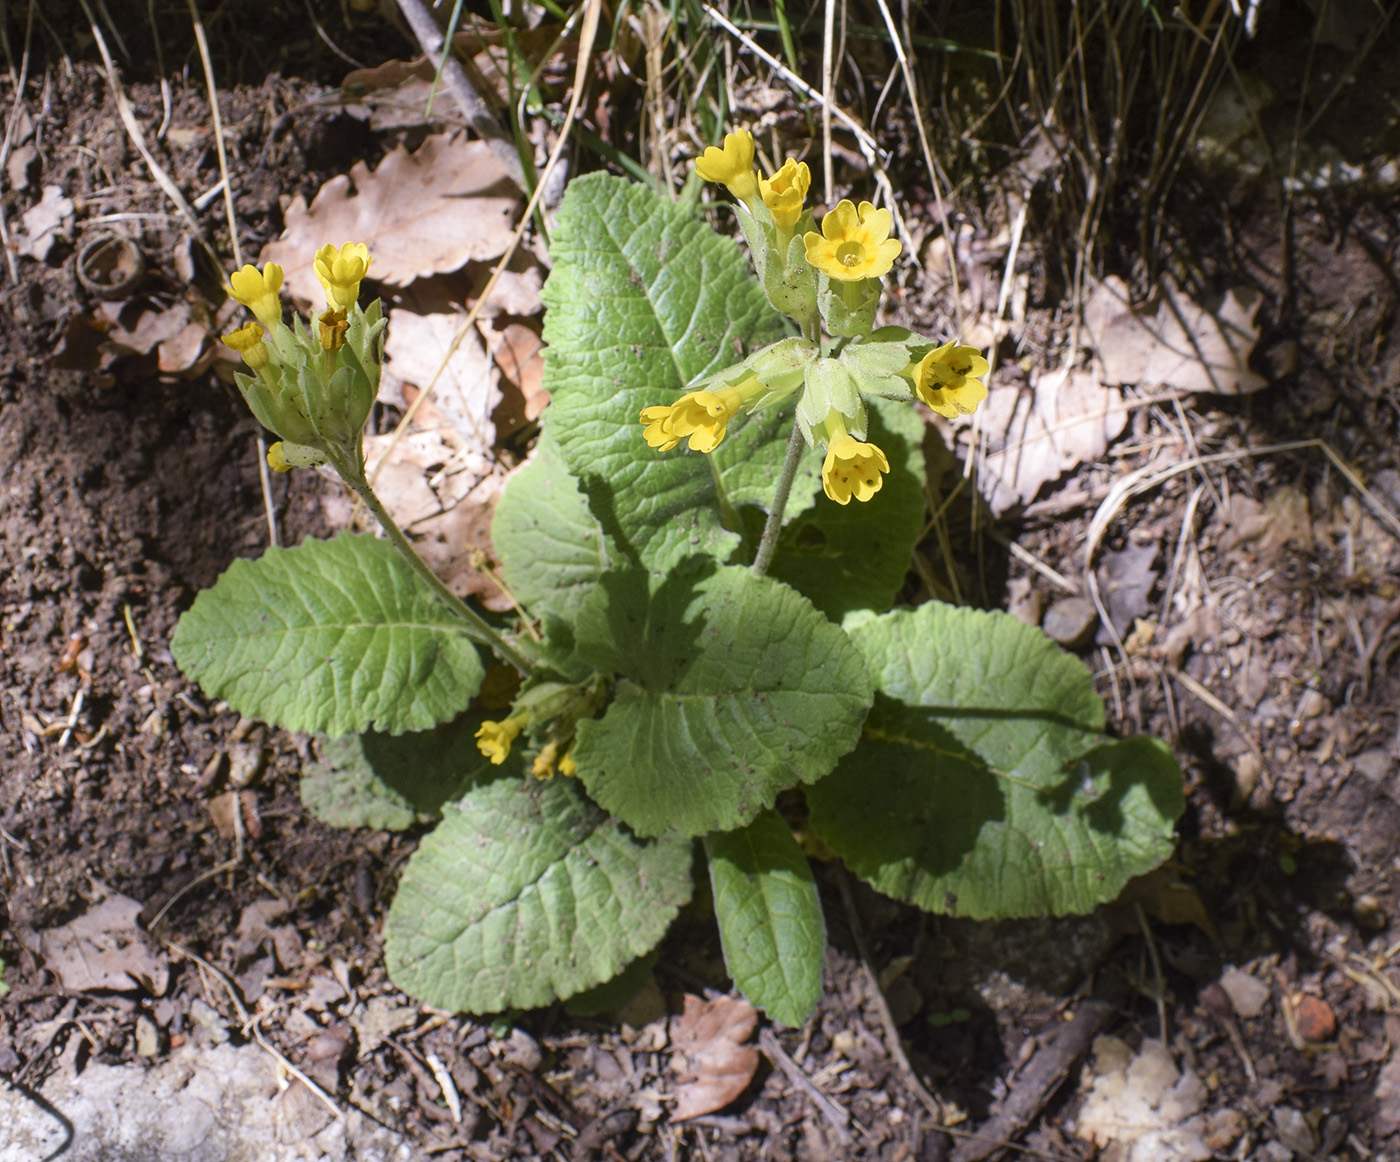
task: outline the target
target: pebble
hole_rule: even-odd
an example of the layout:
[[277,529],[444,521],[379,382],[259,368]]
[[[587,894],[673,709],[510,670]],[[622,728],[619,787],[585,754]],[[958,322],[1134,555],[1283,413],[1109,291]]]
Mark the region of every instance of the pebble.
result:
[[1293,997],[1296,1025],[1299,1035],[1304,1041],[1313,1043],[1327,1041],[1335,1035],[1337,1026],[1335,1014],[1328,1003],[1320,998],[1307,994],[1303,994]]
[[1381,782],[1391,770],[1393,761],[1388,751],[1381,748],[1364,751],[1353,757],[1351,763],[1354,770],[1373,782]]
[[1222,974],[1219,983],[1229,998],[1236,1012],[1243,1018],[1251,1019],[1259,1016],[1270,995],[1269,985],[1235,966],[1228,966]]
[[1081,597],[1066,597],[1055,601],[1046,612],[1042,627],[1047,635],[1059,644],[1072,649],[1087,645],[1098,622],[1098,614],[1093,604],[1089,599]]

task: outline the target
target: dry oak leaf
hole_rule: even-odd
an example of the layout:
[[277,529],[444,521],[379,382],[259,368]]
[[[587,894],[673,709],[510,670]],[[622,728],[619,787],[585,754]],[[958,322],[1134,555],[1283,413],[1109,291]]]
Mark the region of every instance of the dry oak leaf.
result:
[[281,238],[262,248],[261,261],[281,264],[292,296],[315,305],[324,297],[313,269],[313,256],[323,244],[350,241],[367,243],[372,256],[369,277],[394,286],[405,286],[417,278],[456,270],[468,262],[496,259],[508,248],[519,203],[512,183],[485,143],[440,133],[429,137],[412,155],[401,145],[385,157],[373,172],[361,162],[322,185],[309,207],[299,196],[286,209],[286,228]]
[[126,992],[145,985],[156,996],[164,995],[168,981],[168,969],[164,958],[149,951],[136,921],[143,905],[123,895],[111,895],[69,923],[39,933],[39,948],[47,967],[56,974],[65,989],[76,991],[100,989]]
[[671,1068],[679,1076],[675,1091],[676,1103],[670,1120],[681,1121],[720,1110],[738,1097],[750,1083],[758,1066],[758,1048],[744,1043],[753,1035],[758,1016],[751,1005],[743,998],[721,997],[708,1001],[687,993],[683,1013],[671,1020],[670,1038],[677,1053]]
[[489,458],[496,436],[492,415],[502,399],[498,369],[488,355],[482,338],[475,326],[468,328],[454,351],[453,347],[466,316],[456,313],[421,314],[397,308],[390,311],[385,351],[386,388],[390,379],[426,390],[432,385],[432,401],[470,450]]
[[1260,291],[1246,286],[1227,289],[1218,305],[1207,307],[1195,303],[1167,276],[1161,282],[1155,316],[1132,308],[1127,285],[1112,275],[1096,286],[1084,307],[1084,325],[1101,366],[1104,382],[1116,384],[1164,385],[1184,391],[1234,395],[1254,392],[1267,385],[1267,380],[1247,366],[1260,334],[1253,320],[1263,300]]
[[1029,393],[1004,389],[994,390],[984,405],[982,428],[987,435],[987,453],[982,460],[980,473],[991,508],[998,515],[1018,503],[1029,503],[1043,485],[1081,463],[1102,458],[1110,441],[1123,431],[1127,419],[1118,390],[1105,387],[1092,372],[1082,369],[1058,369],[1037,376]]

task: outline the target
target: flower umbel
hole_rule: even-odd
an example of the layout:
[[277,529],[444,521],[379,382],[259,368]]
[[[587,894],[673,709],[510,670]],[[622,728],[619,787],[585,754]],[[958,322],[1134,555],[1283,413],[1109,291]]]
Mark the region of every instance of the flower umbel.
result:
[[509,755],[512,744],[528,721],[524,716],[515,716],[499,722],[489,720],[482,723],[475,735],[478,749],[494,765],[502,765]]
[[828,448],[822,470],[823,491],[832,500],[844,506],[854,497],[864,503],[882,488],[883,474],[889,471],[889,463],[884,453],[874,444],[857,441],[847,430],[842,416],[834,410],[828,416],[824,424],[828,437]]
[[280,292],[283,282],[283,270],[277,263],[267,263],[261,271],[250,263],[231,275],[228,290],[234,299],[252,311],[266,329],[271,330],[282,323],[282,308]]
[[255,322],[250,322],[238,328],[224,337],[224,343],[233,350],[239,353],[250,368],[257,372],[271,361],[266,345],[263,341],[264,328]]
[[696,171],[703,180],[724,184],[735,197],[751,207],[759,193],[758,179],[754,166],[755,149],[752,134],[745,129],[735,133],[725,134],[723,147],[709,147],[695,162]]
[[820,233],[808,232],[803,236],[808,263],[832,279],[847,282],[883,277],[889,271],[902,248],[900,241],[889,238],[892,227],[892,217],[888,209],[876,209],[871,202],[862,202],[858,209],[851,201],[843,199],[823,217]]
[[640,422],[646,425],[643,435],[649,445],[663,452],[674,448],[681,439],[689,439],[689,450],[704,453],[712,452],[725,436],[728,422],[742,407],[746,401],[764,389],[756,376],[750,375],[738,385],[687,393],[673,404],[648,407],[640,412]]
[[810,187],[811,178],[809,166],[789,157],[771,179],[758,179],[762,198],[772,214],[774,222],[781,230],[791,232],[801,217],[803,202]]
[[990,365],[976,348],[949,341],[925,355],[912,369],[912,378],[919,398],[935,412],[949,418],[962,414],[971,414],[979,403],[987,397],[987,390],[979,377],[986,375]]
[[367,245],[362,243],[345,243],[339,249],[328,243],[317,252],[314,264],[315,272],[325,291],[328,305],[332,309],[348,310],[358,299],[360,286],[371,260]]

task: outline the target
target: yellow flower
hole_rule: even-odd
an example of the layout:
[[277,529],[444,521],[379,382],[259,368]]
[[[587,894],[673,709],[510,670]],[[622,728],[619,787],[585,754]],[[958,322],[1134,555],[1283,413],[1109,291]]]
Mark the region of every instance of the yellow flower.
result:
[[889,238],[892,227],[892,217],[888,209],[876,209],[870,202],[862,202],[858,208],[848,200],[843,200],[823,217],[820,233],[808,232],[803,235],[808,263],[833,279],[848,282],[881,277],[889,272],[902,247],[900,241]]
[[578,771],[577,764],[572,755],[573,747],[573,743],[571,742],[568,749],[560,759],[558,765],[559,774],[570,778],[577,777]]
[[755,148],[752,134],[745,129],[735,133],[726,134],[722,148],[712,146],[706,149],[701,157],[695,160],[696,171],[703,180],[724,184],[735,197],[751,207],[759,193],[758,179],[754,167]]
[[555,773],[555,763],[559,745],[554,741],[550,741],[544,746],[539,754],[533,761],[531,772],[535,778],[544,781],[552,779]]
[[784,231],[791,231],[801,217],[803,202],[812,182],[808,165],[788,158],[780,169],[769,179],[760,178],[759,183],[762,199],[769,209],[777,226]]
[[978,378],[988,373],[989,364],[976,348],[949,342],[931,351],[913,367],[912,379],[920,399],[938,414],[951,418],[961,414],[971,414],[979,403],[987,397],[987,388]]
[[279,293],[283,283],[283,271],[279,264],[268,262],[261,272],[251,264],[247,264],[231,276],[228,291],[234,299],[252,311],[265,328],[271,330],[282,323],[282,306]]
[[367,245],[362,243],[345,243],[338,250],[331,244],[324,245],[315,256],[315,272],[325,291],[328,305],[333,309],[347,310],[355,304],[359,296],[360,286],[371,260]]
[[224,337],[224,343],[233,350],[239,353],[249,367],[256,371],[267,365],[270,361],[269,353],[263,340],[264,330],[257,322],[250,322],[238,328]]
[[723,386],[713,391],[705,390],[688,393],[671,405],[661,405],[644,408],[640,414],[640,422],[647,425],[643,434],[648,444],[660,451],[669,451],[682,439],[688,438],[690,450],[703,453],[712,452],[725,436],[727,424],[749,398],[761,392],[763,388],[756,376],[750,375],[737,386]]
[[825,422],[828,439],[828,448],[822,470],[823,491],[832,500],[844,506],[854,497],[861,502],[868,501],[883,485],[883,473],[889,472],[889,464],[885,455],[876,445],[857,441],[849,433],[839,412],[832,411]]
[[482,723],[475,735],[478,749],[494,765],[500,765],[504,763],[510,752],[512,744],[528,721],[525,716],[517,716],[498,722],[489,720]]
[[284,452],[284,441],[277,441],[269,447],[266,457],[269,467],[274,471],[280,473],[286,473],[291,471],[293,466],[287,459]]

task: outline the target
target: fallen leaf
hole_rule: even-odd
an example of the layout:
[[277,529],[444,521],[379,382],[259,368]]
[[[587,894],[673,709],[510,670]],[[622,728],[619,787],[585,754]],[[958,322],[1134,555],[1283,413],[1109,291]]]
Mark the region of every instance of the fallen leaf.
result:
[[505,171],[484,142],[440,134],[429,137],[413,155],[400,145],[372,172],[361,162],[322,185],[309,207],[301,196],[293,200],[285,214],[287,226],[281,238],[264,247],[260,258],[283,266],[288,291],[303,302],[319,304],[323,296],[313,268],[313,256],[325,243],[366,242],[372,254],[370,278],[401,287],[418,278],[456,270],[470,261],[486,261],[501,256],[509,245],[519,201]]
[[18,253],[42,262],[46,259],[53,245],[61,234],[65,234],[71,229],[74,210],[74,204],[58,185],[47,185],[43,188],[41,200],[21,215],[24,230],[15,232],[13,243]]
[[[1121,550],[1104,552],[1101,556],[1100,575],[1101,590],[1112,624],[1120,638],[1127,634],[1134,621],[1148,614],[1150,607],[1150,594],[1160,574],[1153,568],[1161,547],[1156,543],[1140,545],[1129,544]],[[1113,639],[1104,629],[1101,633],[1101,645]]]
[[1264,296],[1257,290],[1246,286],[1227,289],[1217,306],[1195,304],[1169,277],[1161,281],[1154,316],[1133,309],[1126,284],[1112,275],[1097,286],[1084,306],[1084,323],[1106,383],[1168,386],[1184,391],[1223,394],[1247,394],[1261,389],[1269,382],[1247,365],[1260,333],[1254,319]]
[[155,996],[163,995],[168,983],[168,971],[164,957],[150,952],[136,923],[142,904],[122,895],[112,895],[92,907],[81,916],[67,924],[40,933],[40,951],[48,968],[56,974],[65,989],[77,991],[100,989],[127,991],[148,986]]
[[746,1043],[756,1027],[757,1013],[743,998],[721,997],[709,1002],[687,993],[683,1014],[672,1019],[670,1036],[679,1060],[673,1058],[672,1069],[679,1075],[671,1121],[682,1121],[719,1110],[737,1098],[751,1082],[759,1062],[758,1049]]
[[396,307],[389,312],[385,357],[385,375],[400,383],[409,383],[423,390],[433,384],[432,402],[447,419],[469,449],[488,456],[496,441],[492,414],[502,398],[498,371],[488,356],[482,339],[475,327],[468,328],[454,351],[452,345],[462,328],[465,316],[457,313],[420,314]]
[[501,373],[502,401],[493,414],[499,440],[503,441],[540,416],[551,398],[543,386],[544,363],[542,339],[536,330],[525,324],[512,322],[499,331],[492,329],[484,332],[489,353]]
[[990,506],[998,515],[1018,503],[1028,503],[1044,485],[1080,463],[1100,459],[1111,440],[1123,431],[1127,418],[1118,390],[1105,387],[1089,369],[1060,369],[1037,376],[1029,393],[1004,389],[994,390],[987,400],[981,426],[988,439],[988,453],[982,458],[980,474]]

